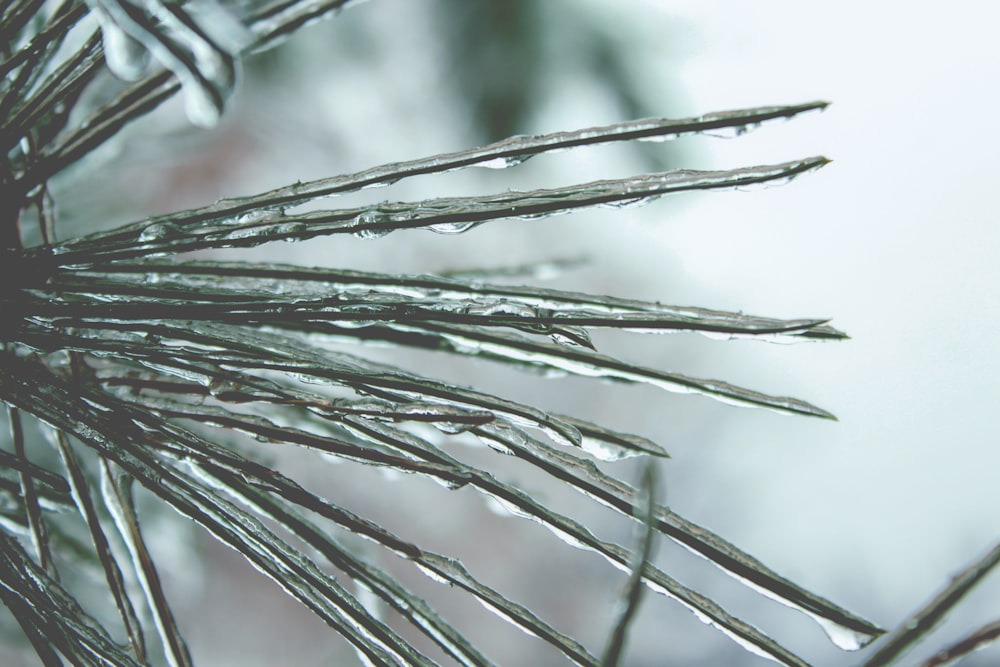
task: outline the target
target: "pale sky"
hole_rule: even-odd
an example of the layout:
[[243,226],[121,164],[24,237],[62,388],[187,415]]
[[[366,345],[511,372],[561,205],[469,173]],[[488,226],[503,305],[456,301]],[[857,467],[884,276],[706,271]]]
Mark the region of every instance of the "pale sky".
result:
[[[734,140],[708,142],[712,163],[719,167],[775,162],[822,153],[834,163],[787,186],[761,192],[706,195],[655,229],[658,242],[683,264],[692,292],[752,312],[780,316],[828,316],[854,338],[840,344],[760,350],[747,343],[725,363],[747,363],[744,373],[762,388],[801,395],[833,411],[842,421],[831,424],[736,414],[711,446],[714,472],[730,483],[714,526],[770,564],[880,622],[889,624],[930,596],[955,571],[1000,540],[1000,451],[995,420],[1000,412],[1000,304],[998,297],[1000,230],[995,202],[998,139],[995,129],[1000,63],[994,32],[1000,12],[991,4],[739,2],[645,2],[687,23],[693,32],[682,63],[684,93],[691,112],[824,98],[835,103],[828,111]],[[1000,574],[970,602],[969,623],[982,624],[1000,613]],[[721,364],[707,359],[704,372],[722,371]]]

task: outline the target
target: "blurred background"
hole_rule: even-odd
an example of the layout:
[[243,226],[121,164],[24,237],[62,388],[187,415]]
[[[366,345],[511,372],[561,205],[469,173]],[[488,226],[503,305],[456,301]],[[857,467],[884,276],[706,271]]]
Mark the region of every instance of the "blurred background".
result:
[[[471,269],[562,258],[589,260],[549,281],[555,287],[781,317],[829,317],[853,338],[842,343],[785,345],[681,336],[597,336],[600,349],[646,365],[810,400],[840,417],[836,423],[743,409],[650,388],[535,377],[481,363],[379,352],[388,361],[651,437],[674,457],[663,464],[664,498],[675,511],[714,530],[792,580],[888,628],[901,620],[1000,538],[1000,449],[994,424],[1000,411],[1000,303],[997,298],[996,115],[1000,61],[993,33],[1000,11],[988,3],[837,3],[620,0],[372,0],[306,30],[277,49],[248,58],[242,89],[219,128],[210,133],[190,128],[176,99],[100,156],[125,182],[113,200],[82,170],[69,176],[58,195],[66,223],[104,219],[107,225],[295,182],[480,144],[514,134],[566,130],[646,116],[684,117],[720,110],[827,99],[831,108],[734,139],[700,137],[659,144],[592,148],[535,159],[513,170],[475,170],[409,181],[356,196],[372,202],[553,186],[672,168],[730,168],[826,154],[834,163],[785,187],[670,197],[636,209],[601,209],[545,220],[496,222],[455,237],[414,231],[375,240],[354,239],[277,245],[261,251],[268,260],[413,273]],[[596,556],[569,548],[538,526],[493,513],[477,496],[288,455],[281,465],[307,485],[436,549],[460,557],[474,572],[600,653],[624,577]],[[341,640],[224,548],[200,537],[206,568],[170,551],[177,534],[164,530],[158,549],[168,554],[184,631],[202,665],[350,665],[357,660]],[[811,621],[742,587],[705,562],[660,540],[658,565],[820,665],[852,665],[861,659],[834,648]],[[630,636],[625,665],[759,665],[767,662],[746,652],[668,599],[649,594]],[[502,665],[564,664],[544,643],[521,634],[462,596],[420,577],[413,580]],[[632,539],[629,526],[601,508],[563,497],[552,482],[486,452],[469,453],[620,543]],[[968,599],[913,660],[1000,615],[1000,577],[994,576]],[[605,468],[635,480],[636,464],[622,461]],[[996,646],[962,664],[997,664]]]

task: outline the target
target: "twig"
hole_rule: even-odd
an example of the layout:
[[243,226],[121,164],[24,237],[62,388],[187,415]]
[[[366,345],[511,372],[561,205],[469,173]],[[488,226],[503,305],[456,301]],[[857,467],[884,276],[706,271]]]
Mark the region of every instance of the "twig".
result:
[[634,618],[640,604],[643,591],[642,579],[644,571],[652,556],[656,533],[655,526],[655,514],[657,490],[657,470],[655,462],[650,458],[643,469],[640,487],[641,497],[641,515],[637,517],[642,521],[642,529],[631,565],[631,574],[619,602],[620,612],[601,661],[602,667],[617,667],[624,647],[628,628]]
[[983,557],[952,578],[951,582],[923,607],[901,623],[898,628],[887,636],[879,649],[864,663],[863,667],[879,667],[893,662],[910,646],[927,635],[960,600],[1000,562],[1000,542]]
[[923,663],[920,667],[943,667],[973,652],[984,648],[1000,638],[1000,619],[980,628],[969,635],[936,654]]

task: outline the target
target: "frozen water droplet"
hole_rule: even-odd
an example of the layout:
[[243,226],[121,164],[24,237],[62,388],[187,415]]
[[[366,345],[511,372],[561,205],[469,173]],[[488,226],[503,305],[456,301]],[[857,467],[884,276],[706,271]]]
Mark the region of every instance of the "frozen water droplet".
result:
[[394,184],[400,180],[399,176],[394,178],[385,178],[379,181],[366,183],[360,187],[362,189],[370,189],[375,188],[386,187]]
[[380,621],[384,620],[385,614],[385,606],[382,601],[369,587],[358,581],[355,581],[356,597],[358,601],[372,617]]
[[376,468],[385,481],[393,482],[400,481],[403,477],[403,473],[397,469],[383,466]]
[[493,514],[506,518],[511,517],[512,513],[509,508],[508,505],[498,500],[492,496],[485,496],[485,507]]
[[577,429],[568,424],[560,422],[559,425],[562,428],[556,428],[551,425],[536,426],[555,442],[561,445],[571,447],[581,446],[583,437]]
[[651,135],[638,137],[638,141],[654,143],[661,143],[674,140],[683,135],[684,134],[657,134],[655,135]]
[[450,491],[456,491],[468,485],[470,479],[466,478],[450,478],[432,477],[431,480]]
[[766,181],[744,184],[736,186],[736,191],[751,192],[765,190],[786,185],[792,182],[796,176],[795,174],[778,178],[774,178]]
[[514,456],[515,454],[514,450],[504,444],[492,439],[487,439],[486,442],[487,446],[492,450],[502,454],[510,456]]
[[[118,2],[89,2],[96,7],[101,22],[107,63],[114,74],[130,81],[140,77],[150,54],[177,76],[185,93],[185,109],[190,120],[197,125],[210,127],[218,122],[226,102],[234,90],[239,74],[239,62],[235,56],[251,43],[252,35],[239,20],[213,0],[197,0],[189,3],[147,2],[142,8]],[[147,20],[138,20],[134,12],[142,12]]]
[[505,299],[500,299],[495,302],[484,304],[473,302],[465,308],[465,312],[472,315],[481,315],[485,316],[498,315],[514,315],[519,317],[534,318],[541,316],[537,308],[522,303],[510,302]]
[[[185,109],[192,123],[205,127],[212,127],[218,122],[227,101],[234,91],[239,75],[239,62],[236,56],[249,42],[249,33],[234,16],[228,14],[217,2],[198,2],[199,20],[189,12],[191,8],[157,3],[150,5],[150,9],[165,28],[152,33],[147,45],[151,52],[180,79],[185,95]],[[193,56],[193,61],[177,54],[185,50]]]
[[582,449],[596,458],[603,461],[616,461],[636,456],[645,453],[640,451],[614,445],[610,443],[594,438],[584,437],[580,445]]
[[477,163],[477,166],[493,169],[503,169],[516,166],[524,162],[529,159],[532,155],[515,155],[511,156],[499,157]]
[[759,127],[761,123],[750,123],[752,124],[736,125],[707,130],[703,133],[708,136],[727,139],[738,138]]
[[68,351],[63,350],[59,350],[46,356],[46,365],[50,368],[69,368],[72,363],[72,359]]
[[267,227],[242,227],[233,230],[226,235],[226,238],[231,240],[253,238],[267,236],[271,230]]
[[[346,329],[356,329],[368,327],[376,325],[379,322],[369,319],[357,319],[353,320],[343,319],[333,323],[338,327]],[[368,237],[359,237],[363,239]]]
[[331,453],[323,452],[319,452],[319,456],[323,461],[325,465],[340,465],[345,463],[345,459],[340,456],[341,455]]
[[543,525],[558,538],[566,544],[574,548],[586,551],[596,551],[593,547],[580,540],[580,539],[572,535],[550,523],[546,522]]
[[[287,237],[304,233],[307,229],[306,223],[300,222],[289,222],[277,226],[272,229],[275,234]],[[294,240],[290,239],[286,238],[286,240]]]
[[534,631],[530,627],[514,617],[512,617],[510,612],[505,610],[499,606],[491,603],[486,598],[477,596],[475,599],[486,609],[507,623],[513,626],[528,636],[535,637],[540,636]]
[[503,169],[507,167],[507,161],[503,158],[495,158],[480,162],[476,165],[484,168],[493,169]]
[[149,53],[140,42],[127,34],[103,11],[99,9],[97,13],[101,26],[105,60],[108,67],[115,76],[126,81],[135,81],[141,78],[146,70],[149,60]]
[[551,330],[550,337],[555,343],[569,347],[584,347],[591,350],[596,350],[589,333],[585,328],[576,326],[560,326]]
[[240,392],[242,388],[238,383],[218,377],[213,377],[208,380],[207,389],[212,396],[218,396],[230,393],[235,394]]
[[608,203],[603,206],[620,209],[631,208],[637,208],[647,204],[655,198],[653,197],[635,197],[637,198],[626,199]]
[[468,431],[477,425],[473,423],[467,423],[452,421],[434,421],[430,423],[438,430],[449,435],[456,435]]
[[492,512],[500,516],[508,517],[527,518],[525,519],[537,520],[534,516],[524,510],[511,501],[496,495],[488,494],[484,494],[487,508]]
[[388,229],[364,229],[354,232],[354,236],[364,239],[371,239],[382,238],[392,231]]
[[426,565],[417,561],[415,563],[418,569],[431,579],[439,583],[451,585],[451,581]]
[[254,224],[271,222],[279,220],[284,215],[284,211],[280,209],[256,209],[239,215],[236,219],[236,223],[241,225],[248,224]]
[[426,227],[431,231],[440,234],[457,234],[465,232],[481,223],[481,221],[473,221],[465,220],[463,221],[446,222],[433,224]]
[[871,634],[850,629],[840,624],[825,618],[813,614],[809,614],[827,635],[831,642],[842,650],[849,651],[855,651],[862,648],[871,642],[875,638]]
[[371,209],[356,216],[350,226],[359,228],[352,234],[358,238],[369,239],[380,238],[390,233],[393,229],[386,227],[375,227],[378,225],[390,222],[389,216],[376,209]]
[[198,127],[208,129],[215,127],[221,118],[222,108],[209,92],[191,82],[191,77],[180,77],[183,83],[185,112],[190,122]]
[[140,234],[138,238],[139,242],[156,242],[178,237],[184,234],[177,225],[171,222],[159,222],[147,226]]

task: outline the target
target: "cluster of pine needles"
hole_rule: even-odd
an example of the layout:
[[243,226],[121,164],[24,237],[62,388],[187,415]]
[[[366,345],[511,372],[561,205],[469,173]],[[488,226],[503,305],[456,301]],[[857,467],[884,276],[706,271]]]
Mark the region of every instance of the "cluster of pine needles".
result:
[[[518,136],[489,145],[307,182],[63,239],[49,181],[180,91],[192,122],[209,127],[221,116],[238,76],[241,56],[272,46],[297,29],[348,4],[342,0],[292,0],[236,6],[151,0],[12,0],[0,18],[2,161],[0,388],[11,436],[0,456],[0,595],[44,665],[193,664],[139,523],[133,491],[156,498],[235,550],[338,632],[368,664],[435,665],[396,628],[409,624],[457,665],[493,664],[454,625],[387,571],[337,538],[338,532],[356,535],[472,597],[579,665],[615,665],[644,587],[672,598],[750,650],[787,665],[808,664],[782,644],[652,564],[653,537],[674,540],[759,591],[815,618],[841,648],[858,649],[883,632],[878,627],[791,582],[719,537],[658,503],[652,463],[637,488],[606,472],[598,461],[638,456],[654,461],[667,453],[645,438],[369,360],[362,352],[369,343],[479,358],[520,368],[635,383],[816,418],[833,416],[804,401],[635,364],[597,351],[589,332],[596,329],[801,341],[845,338],[822,318],[785,320],[452,276],[402,275],[211,259],[208,251],[347,234],[369,239],[416,227],[452,235],[495,220],[539,218],[593,206],[619,206],[675,193],[785,181],[825,165],[823,157],[721,171],[676,170],[546,189],[320,210],[316,204],[344,194],[409,178],[474,167],[506,168],[542,154],[609,142],[659,141],[685,135],[722,132],[738,135],[762,123],[823,109],[824,102],[731,111],[678,120],[648,119],[537,136]],[[522,605],[480,581],[456,559],[430,550],[309,490],[256,458],[254,448],[232,444],[235,433],[248,442],[297,445],[343,461],[425,477],[452,489],[470,488],[631,574],[610,639],[600,658]],[[450,438],[474,438],[501,454],[523,460],[563,485],[636,521],[640,537],[631,548],[608,542],[514,484],[449,454]],[[87,609],[95,595],[71,592],[64,573],[78,561],[98,566],[113,604],[110,614]],[[869,664],[886,664],[918,635],[896,633]],[[361,587],[395,613],[388,622],[359,601]],[[994,553],[967,578],[977,581],[998,557]],[[99,87],[110,76],[132,82],[123,88]],[[955,595],[925,613],[941,616]],[[987,626],[966,642],[998,634]],[[114,91],[97,100],[90,89]],[[29,230],[42,241],[26,246]]]

